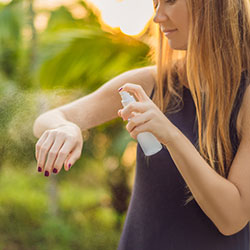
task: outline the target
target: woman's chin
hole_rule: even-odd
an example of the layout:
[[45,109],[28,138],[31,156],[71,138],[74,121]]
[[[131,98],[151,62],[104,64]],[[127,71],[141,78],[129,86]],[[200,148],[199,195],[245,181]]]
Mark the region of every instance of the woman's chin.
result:
[[168,43],[171,48],[171,49],[176,50],[187,50],[187,45],[186,44],[184,45],[177,44],[172,41],[171,41],[169,38]]

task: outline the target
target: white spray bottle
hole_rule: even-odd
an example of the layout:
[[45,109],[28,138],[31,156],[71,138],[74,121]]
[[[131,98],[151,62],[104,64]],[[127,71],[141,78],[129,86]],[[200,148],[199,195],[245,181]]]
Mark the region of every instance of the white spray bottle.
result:
[[[157,153],[158,152],[162,149],[162,145],[161,144],[152,133],[148,132],[143,132],[137,135],[137,139],[143,151],[146,156],[150,156]],[[125,91],[120,92],[118,93],[120,94],[122,99],[121,104],[122,102],[123,107],[127,106],[128,104],[132,102],[136,102],[136,101],[132,95]]]

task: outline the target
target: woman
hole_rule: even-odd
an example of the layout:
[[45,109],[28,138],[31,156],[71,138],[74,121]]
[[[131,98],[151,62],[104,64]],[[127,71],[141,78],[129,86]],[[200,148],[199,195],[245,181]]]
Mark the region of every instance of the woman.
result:
[[[165,146],[160,152],[146,159],[139,144],[137,148],[137,162],[135,183],[123,231],[118,249],[125,250],[249,250],[250,190],[250,169],[249,165],[250,133],[250,89],[248,85],[250,81],[250,5],[249,0],[228,1],[224,0],[167,0],[154,0],[156,12],[154,21],[159,24],[160,33],[157,68],[157,80],[154,81],[155,67],[148,67],[128,72],[115,78],[90,95],[72,103],[46,113],[37,120],[34,127],[34,133],[38,138],[43,133],[37,144],[36,153],[40,169],[49,175],[53,168],[58,172],[64,162],[66,170],[79,157],[82,146],[81,131],[116,117],[114,113],[120,99],[116,93],[111,99],[103,98],[119,85],[119,91],[129,91],[139,100],[117,111],[124,120],[130,119],[125,128],[135,140],[140,132],[150,131]],[[100,107],[105,108],[108,102],[113,103],[113,110],[101,115]],[[77,119],[80,115],[84,116],[82,120]],[[85,105],[89,105],[88,109],[83,110]],[[97,121],[93,118],[102,115]],[[45,165],[45,158],[48,153],[48,158]]]

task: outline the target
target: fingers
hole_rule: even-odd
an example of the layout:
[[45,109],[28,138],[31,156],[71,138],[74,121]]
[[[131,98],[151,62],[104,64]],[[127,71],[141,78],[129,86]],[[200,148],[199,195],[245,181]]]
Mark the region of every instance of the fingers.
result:
[[[63,138],[60,137],[56,138],[51,148],[50,149],[45,151],[46,153],[40,156],[42,157],[41,163],[44,167],[45,160],[47,155],[47,160],[44,169],[45,176],[48,176],[52,173],[50,172],[57,173],[61,170],[61,166],[58,165],[58,161],[62,165],[67,156],[67,150],[63,151],[63,146],[65,150],[65,146],[63,145],[67,144]],[[43,147],[46,148],[46,145]]]
[[149,127],[149,123],[148,125],[149,122],[146,122],[140,125],[141,126],[137,126],[132,130],[134,131],[130,132],[130,136],[134,139],[137,140],[138,133],[139,134],[143,132],[149,132],[148,127]]
[[48,176],[52,173],[56,173],[55,174],[59,173],[62,168],[63,164],[66,171],[68,171],[72,165],[76,162],[76,160],[80,158],[83,141],[79,139],[79,135],[72,132],[72,128],[68,128],[60,128],[60,131],[56,130],[52,130],[48,132],[47,131],[43,134],[39,140],[36,145],[36,154],[38,165],[38,172],[44,172],[44,176]]
[[45,140],[47,139],[48,135],[48,131],[46,131],[46,133],[45,131],[37,142],[36,145],[36,160],[38,160],[41,147]]
[[132,111],[138,112],[141,113],[146,112],[149,108],[150,110],[151,105],[155,106],[155,105],[152,101],[147,95],[141,85],[130,83],[126,83],[126,84],[122,86],[119,90],[120,92],[125,91],[126,91],[130,92],[136,96],[139,101],[137,102],[133,102],[129,104],[124,108],[120,110],[118,110],[118,116],[120,116],[124,119],[122,120],[128,120],[131,116]]
[[64,168],[66,171],[69,170],[80,157],[82,152],[80,147],[77,147],[69,154],[64,163]]
[[150,108],[149,104],[144,102],[145,103],[138,102],[134,102],[127,105],[127,106],[120,110],[118,110],[118,115],[122,117],[124,119],[122,120],[127,120],[132,117],[132,112],[140,113],[144,113],[145,112]]
[[126,91],[130,92],[135,95],[139,102],[143,102],[146,101],[151,100],[147,95],[144,90],[141,86],[141,85],[130,83],[126,83],[126,84],[122,86],[121,91]]
[[137,140],[138,133],[139,134],[143,132],[151,132],[150,126],[151,127],[150,123],[152,118],[152,112],[150,111],[144,112],[146,113],[136,115],[134,118],[132,118],[126,126],[126,128],[130,134],[131,137],[136,140]]
[[38,159],[37,158],[38,166],[38,170],[39,172],[43,172],[44,168],[43,166],[44,166],[47,154],[50,149],[52,145],[54,140],[53,138],[53,134],[48,134],[50,135],[47,135],[46,139],[41,140],[38,144],[37,142],[37,151]]
[[[56,173],[60,172],[61,168],[62,168],[63,164],[70,153],[70,152],[74,150],[74,142],[72,139],[68,139],[60,148],[60,150],[58,150],[58,146],[54,147],[57,149],[58,154],[55,157],[55,153],[53,153],[52,148],[48,156],[48,159],[45,168],[45,174],[47,170],[50,174],[51,172],[51,171],[56,174]],[[65,168],[65,169],[67,172],[70,168],[68,164]],[[61,143],[57,144],[60,145],[60,144]],[[50,155],[51,152],[51,157]],[[72,167],[72,164],[71,165]]]
[[138,127],[147,122],[151,119],[150,111],[148,111],[142,114],[134,116],[136,117],[131,118],[129,122],[126,126],[126,128],[129,133],[133,132],[133,130],[137,127]]

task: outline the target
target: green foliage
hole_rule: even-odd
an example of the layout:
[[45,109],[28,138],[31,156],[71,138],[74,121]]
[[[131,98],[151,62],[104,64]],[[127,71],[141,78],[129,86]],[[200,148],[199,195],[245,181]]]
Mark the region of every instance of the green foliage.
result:
[[[85,250],[94,249],[112,250],[117,246],[120,232],[114,229],[114,212],[111,208],[103,207],[100,203],[100,196],[95,196],[96,190],[89,188],[79,190],[71,187],[68,191],[69,186],[77,186],[74,181],[67,181],[67,185],[64,183],[59,184],[59,189],[61,194],[60,210],[58,216],[51,216],[48,212],[48,198],[46,194],[48,184],[46,180],[33,171],[31,172],[24,169],[13,170],[8,164],[1,172],[0,183],[0,221],[0,241],[2,249],[20,250],[25,249],[39,250],[44,249],[63,249],[67,250],[70,249]],[[70,206],[65,201],[69,199],[65,192],[70,192],[71,200]],[[100,190],[100,194],[105,195],[105,192]],[[93,207],[93,202],[100,205]],[[79,203],[79,196],[82,201]]]
[[[79,2],[86,11],[86,16],[82,19],[75,19],[65,6],[49,12],[50,16],[47,28],[39,34],[34,28],[34,14],[31,1],[16,0],[7,5],[0,5],[0,159],[0,249],[11,250],[41,250],[45,249],[56,250],[82,250],[107,250],[116,249],[124,220],[130,193],[128,182],[133,170],[123,166],[120,160],[131,138],[124,128],[124,123],[118,118],[92,129],[89,134],[89,138],[84,144],[82,156],[68,173],[63,170],[57,175],[46,178],[36,170],[35,147],[37,140],[33,135],[33,124],[36,117],[46,111],[74,100],[95,90],[110,79],[127,70],[150,64],[146,57],[149,50],[149,46],[137,39],[123,35],[119,32],[115,33],[102,30],[98,18],[84,1]],[[58,89],[64,91],[64,94],[58,92]]]
[[5,77],[13,79],[16,75],[16,71],[20,54],[21,53],[20,48],[22,44],[22,38],[21,33],[23,22],[23,10],[21,2],[16,4],[10,4],[6,6],[1,6],[0,9],[0,67],[0,71],[3,73]]
[[5,87],[0,84],[2,88],[0,103],[0,135],[1,141],[0,145],[1,151],[0,149],[1,160],[0,167],[3,163],[5,159],[11,161],[14,166],[18,163],[21,163],[25,165],[34,160],[34,147],[35,139],[32,134],[32,124],[36,116],[36,112],[34,104],[34,99],[35,95],[29,92],[21,91],[20,89],[10,85],[10,86]]
[[[40,48],[38,70],[39,68],[39,80],[43,88],[53,88],[57,87],[76,88],[83,88],[87,91],[92,92],[108,80],[124,71],[148,64],[144,59],[150,49],[147,45],[139,41],[120,34],[113,34],[102,31],[100,26],[96,21],[97,18],[90,22],[88,18],[81,23],[74,20],[69,12],[65,8],[61,8],[53,12],[49,21],[48,28],[40,38]],[[94,13],[87,15],[93,17]],[[91,13],[91,10],[87,10]]]

